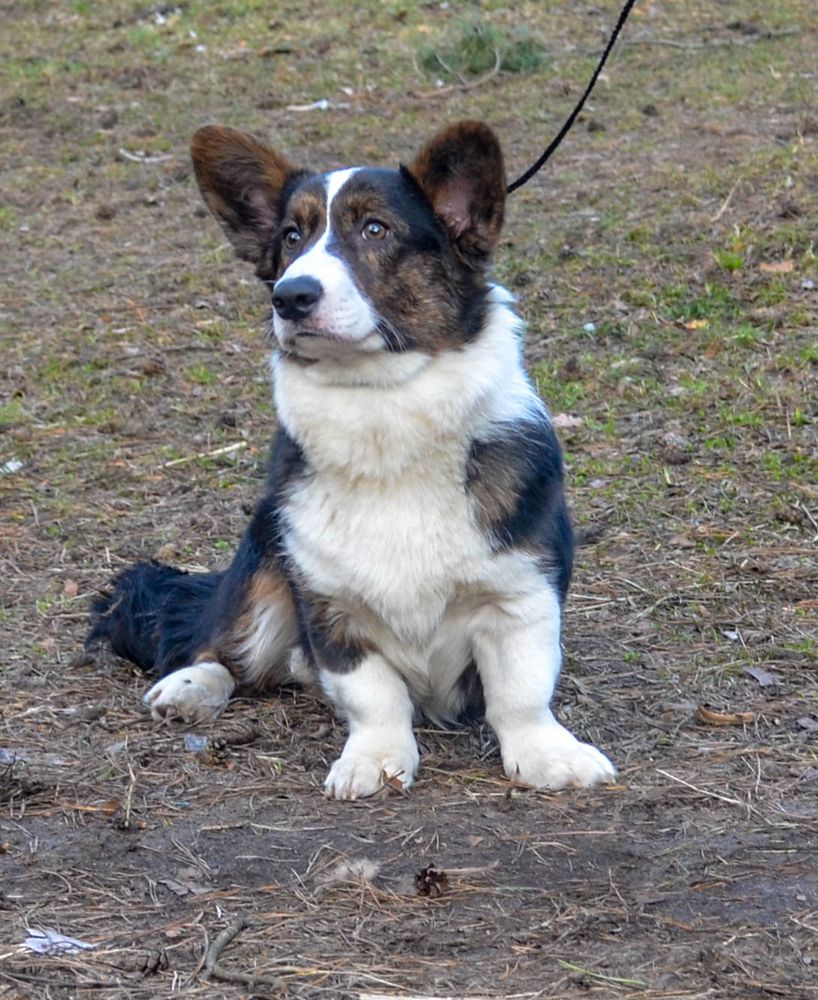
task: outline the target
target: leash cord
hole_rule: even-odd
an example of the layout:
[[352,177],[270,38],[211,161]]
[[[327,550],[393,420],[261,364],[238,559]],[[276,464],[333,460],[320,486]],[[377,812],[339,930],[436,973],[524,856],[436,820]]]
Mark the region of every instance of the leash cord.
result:
[[602,71],[623,26],[629,15],[636,0],[626,0],[610,38],[587,87],[581,98],[559,132],[541,155],[525,172],[506,188],[509,195],[528,182],[544,165],[561,143],[579,115],[587,99],[591,93]]

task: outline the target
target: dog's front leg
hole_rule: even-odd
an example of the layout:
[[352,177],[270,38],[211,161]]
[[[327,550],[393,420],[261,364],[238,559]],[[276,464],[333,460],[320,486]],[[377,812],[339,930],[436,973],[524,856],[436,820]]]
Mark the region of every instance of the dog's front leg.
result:
[[405,788],[413,782],[418,767],[419,755],[412,729],[413,707],[407,686],[399,675],[380,654],[370,652],[355,666],[342,672],[337,669],[320,668],[321,683],[337,712],[348,721],[349,735],[341,756],[333,764],[324,783],[327,796],[342,799],[354,799],[372,795],[387,783],[399,782]]
[[549,705],[561,663],[560,638],[560,605],[556,593],[548,586],[536,595],[520,598],[486,610],[473,637],[475,659],[483,686],[486,705],[486,718],[498,736],[505,773],[512,779],[533,787],[554,789],[589,786],[614,780],[615,770],[609,760],[595,747],[580,742],[554,718]]

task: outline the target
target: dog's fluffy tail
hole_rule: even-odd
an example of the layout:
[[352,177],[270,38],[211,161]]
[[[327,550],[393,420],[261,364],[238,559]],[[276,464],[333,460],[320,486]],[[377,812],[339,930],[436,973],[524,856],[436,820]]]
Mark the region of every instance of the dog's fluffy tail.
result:
[[178,667],[187,665],[206,641],[212,624],[206,611],[224,574],[218,573],[191,574],[163,564],[153,562],[136,564],[112,579],[111,589],[93,601],[91,612],[91,627],[85,641],[86,649],[98,644],[107,644],[118,655],[130,660],[144,670],[163,676]]

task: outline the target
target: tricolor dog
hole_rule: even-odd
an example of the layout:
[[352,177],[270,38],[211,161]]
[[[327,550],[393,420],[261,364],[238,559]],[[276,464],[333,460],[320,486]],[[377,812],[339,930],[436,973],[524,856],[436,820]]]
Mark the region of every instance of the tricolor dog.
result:
[[501,232],[506,185],[501,150],[492,130],[480,123],[466,120],[441,131],[422,148],[411,166],[392,169],[357,167],[320,174],[301,168],[247,134],[221,125],[202,128],[193,136],[192,157],[201,194],[241,257],[252,263],[272,297],[272,376],[278,420],[266,492],[227,571],[192,575],[161,564],[139,564],[122,573],[94,607],[88,643],[102,642],[159,677],[144,697],[153,717],[203,721],[218,717],[234,692],[258,692],[295,679],[315,678],[349,730],[346,745],[325,779],[326,794],[343,800],[372,795],[387,782],[412,784],[420,762],[412,722],[418,714],[443,724],[484,716],[498,736],[505,773],[520,784],[552,789],[611,781],[615,771],[601,751],[579,741],[556,721],[549,707],[561,660],[561,608],[571,577],[573,536],[564,498],[561,454],[549,417],[521,366],[521,325],[508,293],[487,278],[488,260]]

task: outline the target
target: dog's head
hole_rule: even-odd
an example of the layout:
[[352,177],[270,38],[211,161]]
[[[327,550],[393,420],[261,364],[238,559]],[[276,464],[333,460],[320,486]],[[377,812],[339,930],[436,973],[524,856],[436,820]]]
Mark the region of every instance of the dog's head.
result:
[[203,127],[194,134],[191,151],[197,180],[206,203],[223,226],[238,255],[256,265],[256,273],[272,290],[274,336],[285,353],[309,359],[366,353],[418,351],[430,354],[465,343],[479,333],[485,318],[487,288],[485,266],[501,231],[506,185],[501,151],[494,133],[482,123],[464,120],[439,132],[421,150],[410,166],[393,169],[361,167],[318,174],[294,166],[287,158],[243,132],[221,125]]

